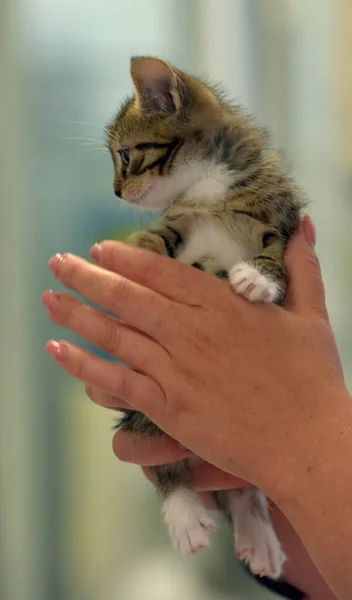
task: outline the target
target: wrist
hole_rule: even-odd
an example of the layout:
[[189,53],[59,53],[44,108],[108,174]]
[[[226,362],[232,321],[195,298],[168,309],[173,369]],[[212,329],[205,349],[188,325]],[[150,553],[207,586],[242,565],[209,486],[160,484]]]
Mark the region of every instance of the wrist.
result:
[[288,445],[287,452],[283,451],[280,461],[280,468],[268,487],[265,491],[278,506],[284,511],[284,507],[297,505],[308,500],[310,496],[327,486],[332,485],[336,477],[341,478],[345,472],[349,479],[352,467],[352,398],[345,387],[339,386],[338,389],[332,389],[324,395],[326,399],[322,405],[331,408],[316,415],[308,415],[301,427],[296,429],[294,443]]

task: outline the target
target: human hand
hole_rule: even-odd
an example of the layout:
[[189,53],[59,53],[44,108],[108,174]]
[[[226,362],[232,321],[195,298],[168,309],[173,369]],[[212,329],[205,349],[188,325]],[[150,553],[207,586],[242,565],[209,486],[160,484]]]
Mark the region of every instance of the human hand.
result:
[[[292,526],[278,508],[273,503],[270,508],[270,515],[286,555],[289,559],[285,569],[285,581],[296,589],[298,594],[300,590],[304,590],[305,594],[312,600],[335,600],[336,596],[331,592],[321,575],[313,563],[301,540]],[[131,435],[122,430],[115,435],[114,442],[115,453],[121,460],[142,466],[142,470],[150,482],[155,484],[155,479],[151,469],[148,465],[154,466],[178,461],[187,457],[190,453],[179,445],[176,441],[168,437],[148,439]],[[189,470],[189,476],[192,487],[197,490],[202,497],[204,505],[210,510],[217,509],[209,492],[217,490],[233,489],[248,486],[247,482],[222,471],[208,463],[204,462]],[[90,399],[100,406],[111,408],[111,403],[107,394],[92,386],[86,384],[86,392]],[[120,402],[120,408],[130,408],[126,403]]]
[[[150,467],[179,461],[189,457],[192,453],[170,437],[166,436],[150,439],[133,435],[122,430],[116,433],[114,439],[114,451],[120,460],[140,465],[147,478],[154,484],[154,477]],[[241,479],[219,469],[207,462],[192,468],[189,475],[192,486],[198,491],[203,492],[218,490],[231,489],[248,486],[248,483]],[[94,403],[106,408],[112,408],[111,396],[88,384],[84,387],[88,396]],[[119,409],[131,408],[125,402],[119,401]]]
[[[227,284],[175,261],[114,242],[104,242],[92,251],[101,266],[97,267],[70,255],[51,258],[50,265],[60,282],[122,319],[122,323],[89,307],[65,294],[44,294],[44,300],[53,321],[72,330],[131,366],[133,371],[97,358],[70,344],[49,342],[48,350],[66,371],[109,394],[111,405],[119,406],[122,401],[145,413],[162,429],[198,455],[230,473],[241,477],[269,492],[278,480],[284,479],[293,464],[303,463],[305,457],[305,441],[316,435],[316,452],[328,433],[327,423],[333,419],[337,400],[346,396],[340,363],[325,308],[323,287],[317,259],[301,228],[290,244],[287,255],[290,284],[286,310],[272,305],[253,305],[233,293]],[[305,224],[306,234],[312,234],[309,219]]]

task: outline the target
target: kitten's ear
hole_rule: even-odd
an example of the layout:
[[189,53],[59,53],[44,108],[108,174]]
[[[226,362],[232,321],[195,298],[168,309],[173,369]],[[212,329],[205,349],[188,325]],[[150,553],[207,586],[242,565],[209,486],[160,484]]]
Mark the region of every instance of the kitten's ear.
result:
[[171,67],[165,62],[158,58],[137,57],[131,59],[131,65],[130,70],[137,97],[143,111],[156,111],[166,114],[172,114],[177,112],[181,105],[183,84]]

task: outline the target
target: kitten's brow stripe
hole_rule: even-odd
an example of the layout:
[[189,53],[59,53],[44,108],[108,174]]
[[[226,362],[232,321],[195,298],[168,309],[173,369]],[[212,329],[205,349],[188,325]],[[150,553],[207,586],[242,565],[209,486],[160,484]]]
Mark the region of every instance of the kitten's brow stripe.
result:
[[182,145],[182,142],[179,140],[175,145],[175,147],[170,150],[170,154],[167,160],[169,160],[168,168],[170,172],[170,170],[177,155]]
[[173,150],[173,147],[169,147],[166,152],[163,156],[161,161],[159,165],[159,175],[162,175],[163,171],[164,168]]
[[275,263],[279,263],[280,262],[276,259],[270,256],[264,255],[258,255],[257,257],[256,255],[256,260],[259,259],[267,261],[270,261]]
[[134,146],[134,149],[143,151],[149,149],[168,148],[172,147],[180,141],[176,138],[170,142],[161,143],[153,142],[146,142],[140,143]]
[[[141,175],[147,171],[159,166],[159,174],[162,174],[163,169],[170,157],[173,159],[175,155],[173,152],[175,149],[177,154],[180,142],[176,139],[171,142],[167,144],[155,144],[154,148],[166,148],[166,152],[162,156],[155,160],[150,163],[146,164],[143,168],[134,170],[136,175]],[[140,146],[144,146],[144,144],[138,144],[135,148],[141,150]],[[149,143],[152,144],[148,147],[151,147],[153,143]]]
[[249,217],[254,219],[257,221],[262,221],[262,220],[259,215],[255,214],[254,212],[237,209],[233,209],[232,212],[236,214],[242,214]]
[[163,156],[146,165],[137,172],[136,170],[135,174],[138,175],[140,175],[146,172],[147,171],[152,169],[158,166],[161,167],[162,167],[165,161],[165,155],[163,155]]

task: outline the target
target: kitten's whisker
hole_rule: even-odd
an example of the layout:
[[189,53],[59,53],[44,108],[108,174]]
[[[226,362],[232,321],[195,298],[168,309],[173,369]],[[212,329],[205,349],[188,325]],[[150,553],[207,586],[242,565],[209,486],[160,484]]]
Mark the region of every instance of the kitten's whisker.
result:
[[106,155],[107,151],[106,149],[99,148],[95,148],[93,147],[91,148],[86,148],[86,151],[90,153],[94,153],[96,155]]
[[65,138],[60,138],[66,141],[72,141],[77,142],[79,146],[84,148],[87,149],[94,149],[98,151],[103,151],[104,153],[108,150],[107,149],[106,145],[100,141],[91,138],[69,137],[63,137]]
[[91,137],[79,136],[69,136],[64,139],[69,140],[83,141],[92,142],[102,145],[104,144],[103,140],[101,139]]
[[86,126],[86,125],[97,128],[98,129],[101,131],[102,130],[104,126],[100,124],[90,122],[86,121],[66,120],[60,120],[62,119],[58,120],[62,123],[78,125]]

